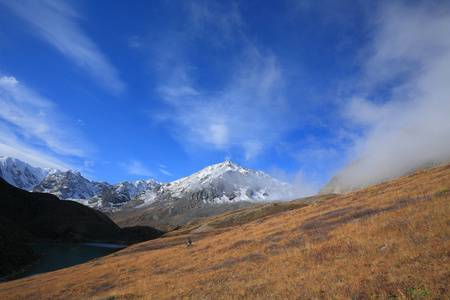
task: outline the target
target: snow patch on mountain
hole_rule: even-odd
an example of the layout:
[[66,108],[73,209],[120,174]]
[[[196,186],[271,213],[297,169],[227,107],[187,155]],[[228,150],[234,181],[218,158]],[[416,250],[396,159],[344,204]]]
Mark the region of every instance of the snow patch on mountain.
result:
[[147,180],[131,181],[123,181],[112,186],[100,193],[89,199],[87,203],[88,206],[96,208],[105,207],[119,207],[125,204],[138,194],[144,191],[151,191],[162,184],[152,179]]
[[30,190],[38,184],[49,175],[60,174],[62,171],[52,168],[44,168],[34,167],[18,159],[4,156],[0,156],[0,176],[6,181],[12,185],[19,188],[26,190]]
[[140,206],[164,201],[173,202],[178,200],[196,202],[200,201],[205,204],[219,204],[243,201],[258,202],[265,201],[291,199],[293,192],[293,188],[290,184],[278,181],[264,172],[246,169],[229,161],[207,167],[194,174],[170,183],[163,184],[156,189],[149,191],[142,192],[133,199],[134,203]]
[[91,181],[82,176],[79,172],[71,170],[57,174],[52,174],[46,177],[45,179],[32,189],[32,192],[40,192],[53,194],[64,200],[75,200],[85,204],[85,201],[81,201],[82,200],[87,200],[112,186],[105,182],[97,182]]

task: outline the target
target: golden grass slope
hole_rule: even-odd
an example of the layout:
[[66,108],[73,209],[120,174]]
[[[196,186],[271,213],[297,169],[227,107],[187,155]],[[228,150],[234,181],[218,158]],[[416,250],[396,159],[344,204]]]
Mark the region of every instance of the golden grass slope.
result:
[[[264,299],[450,299],[449,250],[450,163],[396,180],[344,195],[328,195],[316,204],[292,206],[288,209],[254,218],[244,213],[245,222],[238,217],[231,223],[230,214],[208,220],[210,230],[198,230],[206,222],[192,222],[191,228],[184,228],[181,233],[195,232],[183,235],[175,235],[135,245],[109,256],[67,269],[0,284],[0,299]],[[187,248],[184,243],[189,235],[195,244]],[[303,199],[286,205],[300,204]]]

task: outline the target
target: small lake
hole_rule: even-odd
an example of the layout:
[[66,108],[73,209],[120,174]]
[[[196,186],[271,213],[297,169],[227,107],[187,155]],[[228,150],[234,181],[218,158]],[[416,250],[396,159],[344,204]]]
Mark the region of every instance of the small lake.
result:
[[27,270],[20,278],[23,278],[35,275],[53,271],[65,268],[84,263],[93,259],[105,256],[127,247],[122,245],[91,243],[79,244],[63,244],[47,242],[39,242],[31,245],[34,250],[42,256],[39,264]]

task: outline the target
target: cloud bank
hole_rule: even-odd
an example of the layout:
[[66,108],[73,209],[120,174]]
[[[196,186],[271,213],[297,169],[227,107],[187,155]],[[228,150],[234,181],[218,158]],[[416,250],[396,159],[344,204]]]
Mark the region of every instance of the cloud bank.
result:
[[359,159],[342,171],[339,177],[346,185],[368,185],[398,177],[427,164],[449,162],[450,158],[450,37],[448,33],[450,26],[450,4],[433,2],[405,5],[400,2],[387,2],[374,21],[374,38],[370,48],[365,51],[367,59],[364,63],[364,73],[363,80],[357,82],[359,91],[350,98],[344,110],[344,115],[351,128],[358,130],[360,138],[355,140],[355,146],[351,154]]

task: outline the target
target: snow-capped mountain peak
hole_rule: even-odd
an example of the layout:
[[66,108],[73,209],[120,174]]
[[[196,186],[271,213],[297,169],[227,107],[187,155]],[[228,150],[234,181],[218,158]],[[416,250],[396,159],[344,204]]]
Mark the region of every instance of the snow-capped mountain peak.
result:
[[185,177],[173,182],[174,185],[183,184],[191,185],[211,183],[215,179],[219,178],[223,178],[227,173],[233,173],[237,172],[245,176],[250,176],[248,175],[253,174],[258,173],[252,170],[246,169],[232,162],[227,160],[225,162],[209,166],[203,169],[198,172],[186,177]]
[[0,175],[4,180],[13,185],[22,189],[30,190],[48,176],[54,174],[58,174],[62,171],[52,168],[46,168],[34,167],[18,159],[10,157],[4,156],[0,156]]
[[186,206],[191,207],[207,204],[232,203],[230,202],[248,201],[253,202],[285,199],[292,195],[292,187],[290,184],[278,181],[262,171],[256,171],[244,168],[230,161],[225,162],[207,167],[196,173],[173,182],[164,184],[154,191],[145,191],[136,196],[133,200],[136,204],[147,204],[167,202],[167,203],[186,202]]

